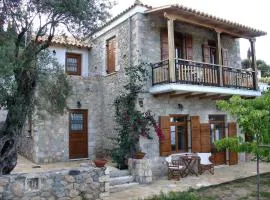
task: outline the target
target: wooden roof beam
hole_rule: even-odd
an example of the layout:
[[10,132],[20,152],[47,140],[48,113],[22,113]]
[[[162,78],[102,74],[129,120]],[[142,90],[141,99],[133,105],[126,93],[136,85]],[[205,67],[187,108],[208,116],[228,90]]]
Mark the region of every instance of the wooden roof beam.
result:
[[199,98],[207,95],[207,93],[202,93],[198,94],[193,94],[192,96],[192,94],[185,97],[186,99],[193,98]]
[[184,95],[184,97],[192,94],[192,92],[187,92],[185,93],[180,93],[172,94],[171,93],[170,98],[180,97],[183,97]]
[[228,95],[226,96],[212,97],[212,100],[227,100],[232,97],[232,95]]
[[170,92],[159,93],[157,94],[153,94],[154,97],[158,97],[162,96],[171,95],[175,93],[174,91],[170,91]]
[[218,29],[218,31],[240,38],[243,38],[250,39],[250,37],[247,37],[243,35],[231,32],[221,28],[218,28],[215,26],[210,25],[205,23],[204,25],[203,23],[198,21],[199,20],[190,19],[183,17],[179,15],[171,14],[169,14],[165,12],[164,15],[165,18],[170,19],[178,20],[184,22],[198,26],[214,30]]
[[208,95],[201,97],[200,98],[200,99],[204,99],[215,98],[220,97],[220,94],[215,94],[213,95]]

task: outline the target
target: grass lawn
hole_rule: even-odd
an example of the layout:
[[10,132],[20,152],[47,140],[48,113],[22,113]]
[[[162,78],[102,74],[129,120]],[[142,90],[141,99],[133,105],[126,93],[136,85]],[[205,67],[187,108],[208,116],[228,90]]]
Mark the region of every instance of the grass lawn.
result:
[[[256,198],[256,176],[240,179],[226,183],[214,186],[206,187],[201,188],[197,190],[191,190],[188,192],[173,192],[166,195],[162,194],[151,198],[147,200],[248,200],[252,200]],[[266,173],[261,175],[261,190],[260,194],[261,200],[270,200],[270,173]]]

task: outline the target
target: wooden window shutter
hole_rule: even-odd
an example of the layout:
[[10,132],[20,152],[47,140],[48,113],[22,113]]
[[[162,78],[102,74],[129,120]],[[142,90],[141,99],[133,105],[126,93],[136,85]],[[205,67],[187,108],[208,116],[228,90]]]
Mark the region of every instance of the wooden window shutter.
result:
[[107,41],[106,45],[107,51],[107,67],[106,71],[108,74],[114,72],[115,72],[115,67],[116,57],[115,53],[116,55],[116,38],[114,37],[108,40]]
[[161,60],[169,59],[168,58],[168,33],[166,29],[162,29],[160,34],[161,48]]
[[228,49],[222,48],[222,62],[223,66],[229,66],[228,57]]
[[192,35],[188,34],[187,34],[185,38],[186,42],[185,41],[186,47],[186,59],[189,60],[193,60],[193,44]]
[[[236,136],[237,134],[237,127],[236,122],[230,122],[232,123],[228,123],[228,136],[231,137]],[[238,153],[236,152],[229,152],[229,165],[234,165],[238,163]]]
[[208,45],[204,44],[202,46],[203,58],[203,62],[208,63],[210,63],[210,47]]
[[171,141],[170,124],[170,120],[169,116],[161,116],[159,117],[160,127],[164,135],[164,141],[163,139],[160,143],[160,155],[163,156],[167,156],[171,154]]
[[211,152],[210,135],[210,127],[208,123],[204,123],[200,124],[201,144],[201,152],[203,152],[207,153]]
[[192,140],[192,152],[200,152],[201,150],[201,146],[200,129],[200,120],[199,116],[191,116],[191,132],[192,138],[191,136]]

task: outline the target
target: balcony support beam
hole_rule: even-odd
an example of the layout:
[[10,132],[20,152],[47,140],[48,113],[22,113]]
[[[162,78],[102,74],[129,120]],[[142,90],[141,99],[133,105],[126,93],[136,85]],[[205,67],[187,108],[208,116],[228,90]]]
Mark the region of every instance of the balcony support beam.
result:
[[253,79],[254,89],[257,90],[258,90],[258,85],[257,70],[256,57],[256,53],[255,44],[256,40],[257,39],[253,38],[248,41],[250,41],[251,51],[251,66],[254,72]]
[[[167,22],[168,36],[168,52],[169,62],[169,66],[170,82],[174,82],[176,81],[175,70],[175,59],[174,61],[175,55],[175,51],[174,34],[174,18],[168,18]],[[166,16],[165,13],[164,15]]]
[[217,54],[219,69],[219,84],[222,88],[223,84],[222,69],[222,54],[221,50],[222,52],[221,47],[221,36],[220,38],[221,31],[216,29],[215,32],[216,30],[217,36]]

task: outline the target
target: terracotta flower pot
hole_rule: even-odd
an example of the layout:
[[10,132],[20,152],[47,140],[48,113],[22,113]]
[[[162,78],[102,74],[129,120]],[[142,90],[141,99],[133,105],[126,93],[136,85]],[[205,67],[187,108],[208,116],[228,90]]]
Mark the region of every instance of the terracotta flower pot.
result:
[[141,152],[137,152],[134,154],[134,158],[137,159],[142,159],[145,155],[147,153]]
[[96,167],[100,167],[98,168],[104,167],[107,162],[107,160],[103,159],[95,159],[93,162],[95,163]]

